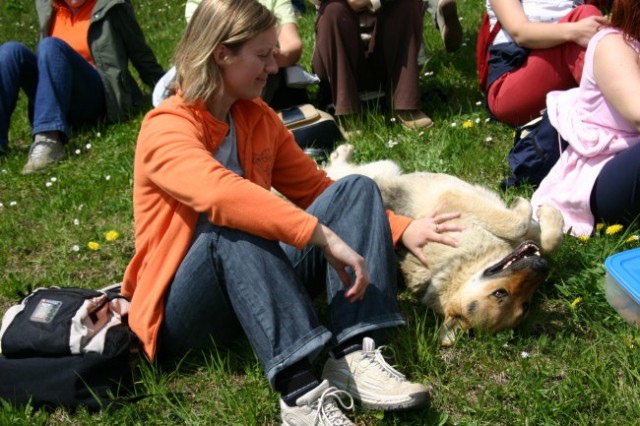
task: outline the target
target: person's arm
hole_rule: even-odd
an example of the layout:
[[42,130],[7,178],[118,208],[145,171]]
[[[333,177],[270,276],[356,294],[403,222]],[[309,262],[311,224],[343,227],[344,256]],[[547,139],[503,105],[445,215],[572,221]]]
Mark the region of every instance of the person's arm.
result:
[[275,55],[276,62],[279,68],[290,66],[295,64],[301,59],[303,44],[297,29],[297,25],[293,23],[282,24],[278,29],[278,49]]
[[498,20],[504,29],[519,46],[531,49],[541,49],[553,47],[568,42],[573,42],[585,48],[591,38],[607,20],[601,16],[591,16],[577,22],[553,23],[530,22],[519,0],[490,0],[491,6]]
[[449,235],[443,233],[450,232],[459,232],[465,229],[464,225],[456,224],[448,221],[461,217],[461,213],[457,212],[439,214],[437,209],[431,216],[415,219],[411,222],[404,232],[401,239],[403,245],[427,267],[429,267],[427,258],[422,249],[428,242],[444,244],[454,247],[458,246],[457,240]]
[[[337,272],[343,284],[347,290],[344,296],[351,302],[353,302],[364,299],[365,293],[369,283],[369,278],[364,258],[349,246],[336,234],[331,229],[324,225],[318,223],[309,242],[309,243],[321,248],[328,262]],[[346,268],[352,268],[356,280],[352,283]]]
[[601,39],[595,49],[594,56],[594,73],[595,79],[605,98],[616,110],[619,114],[632,123],[640,132],[640,66],[638,54],[624,39],[621,34],[610,34]]
[[138,72],[139,76],[146,85],[153,88],[157,82],[164,75],[164,71],[158,62],[152,50],[146,42],[144,35],[135,16],[131,3],[125,2],[119,7],[114,7],[110,13],[114,13],[112,19],[114,20],[120,34],[119,35],[123,41],[127,52],[127,56]]

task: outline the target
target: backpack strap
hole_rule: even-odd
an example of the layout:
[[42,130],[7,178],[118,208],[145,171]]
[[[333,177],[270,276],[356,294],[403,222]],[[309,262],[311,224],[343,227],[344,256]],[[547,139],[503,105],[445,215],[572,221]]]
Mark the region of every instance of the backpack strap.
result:
[[490,58],[489,49],[498,33],[502,28],[500,22],[497,20],[494,26],[490,30],[490,19],[488,13],[485,11],[482,18],[476,46],[476,56],[478,75],[478,79],[481,89],[485,92],[487,88],[489,69],[488,63]]

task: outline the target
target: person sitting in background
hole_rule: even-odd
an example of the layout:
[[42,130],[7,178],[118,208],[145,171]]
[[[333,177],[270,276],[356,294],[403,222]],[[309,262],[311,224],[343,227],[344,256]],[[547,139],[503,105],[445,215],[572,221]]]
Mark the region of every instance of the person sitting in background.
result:
[[432,17],[433,22],[435,26],[439,31],[447,52],[454,52],[459,49],[462,43],[463,36],[463,32],[457,12],[456,0],[424,0],[424,10],[429,13]]
[[[361,111],[360,93],[369,90],[386,92],[387,100],[395,116],[404,127],[410,129],[431,127],[432,121],[421,109],[421,95],[419,77],[418,55],[423,37],[423,21],[422,0],[398,0],[381,2],[377,0],[322,0],[319,5],[315,27],[315,46],[312,62],[314,71],[321,80],[321,88],[331,100],[335,109],[335,113],[343,124]],[[369,18],[371,27],[371,38],[364,44],[361,35],[361,23]]]
[[553,90],[565,90],[577,86],[581,78],[584,62],[584,53],[588,42],[601,26],[607,22],[598,8],[592,5],[585,5],[583,0],[487,0],[486,6],[492,28],[498,21],[501,27],[490,48],[488,87],[485,101],[490,114],[497,120],[513,126],[522,125],[539,116],[545,105],[546,94]]
[[133,63],[144,83],[153,88],[164,72],[146,42],[129,0],[35,0],[40,26],[40,42],[35,53],[19,42],[5,42],[0,47],[0,151],[8,151],[8,136],[11,115],[15,109],[20,89],[27,95],[32,126],[33,142],[30,148],[28,161],[22,171],[23,175],[34,172],[66,158],[65,144],[70,131],[70,125],[89,125],[104,119],[115,122],[146,106],[143,95],[129,70],[129,60]]
[[[297,29],[297,21],[291,0],[257,0],[274,13],[278,20],[278,49],[275,53],[277,65],[279,69],[277,73],[269,75],[267,84],[261,96],[271,107],[277,110],[310,102],[305,87],[289,87],[287,80],[287,68],[295,66],[300,59],[302,54],[303,44]],[[176,75],[173,67],[159,83],[162,87],[154,91],[154,105],[156,106],[171,93],[171,83]],[[188,24],[197,6],[203,0],[187,0],[185,8],[185,17]],[[304,79],[307,75],[302,70],[298,69]],[[305,86],[303,81],[299,86]],[[161,96],[157,90],[162,90]]]
[[586,51],[583,76],[579,87],[566,91],[553,91],[547,95],[547,111],[550,122],[568,146],[533,195],[532,204],[552,203],[561,211],[565,220],[565,231],[571,231],[575,236],[590,235],[595,223],[600,221],[613,224],[630,224],[640,216],[640,126],[640,10],[636,0],[614,0],[610,24],[606,24],[590,41]]
[[[386,211],[374,180],[357,175],[333,182],[300,147],[274,111],[259,97],[267,81],[267,75],[278,71],[276,17],[256,0],[203,0],[196,10],[175,50],[177,92],[148,113],[141,126],[135,150],[133,201],[136,252],[123,277],[122,293],[131,299],[129,325],[140,339],[148,358],[182,356],[190,350],[208,348],[244,333],[263,367],[270,384],[280,395],[282,425],[352,425],[338,406],[350,394],[371,409],[402,409],[426,404],[429,393],[424,385],[411,382],[387,363],[372,339],[403,323],[396,300],[397,263],[393,245],[402,245],[427,264],[421,247],[428,242],[454,245],[458,243],[446,232],[463,228],[448,221],[460,213],[435,214],[415,220]],[[331,356],[324,365],[323,380],[317,378],[311,363],[330,345]],[[322,323],[312,300],[323,293],[329,324]],[[270,191],[271,186],[286,197],[287,201]]]

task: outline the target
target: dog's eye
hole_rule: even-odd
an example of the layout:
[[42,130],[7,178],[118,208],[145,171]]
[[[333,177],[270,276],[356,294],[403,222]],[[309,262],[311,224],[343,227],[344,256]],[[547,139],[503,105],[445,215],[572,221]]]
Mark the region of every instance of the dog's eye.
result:
[[495,290],[492,294],[492,296],[498,298],[498,299],[502,299],[508,296],[508,292],[504,289],[497,289],[499,290]]

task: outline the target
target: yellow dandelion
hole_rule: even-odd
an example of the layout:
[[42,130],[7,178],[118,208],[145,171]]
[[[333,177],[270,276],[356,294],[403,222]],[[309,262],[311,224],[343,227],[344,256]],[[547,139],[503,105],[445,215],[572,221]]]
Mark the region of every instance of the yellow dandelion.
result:
[[473,127],[473,122],[471,120],[467,120],[463,122],[462,127],[465,128],[469,128]]
[[635,345],[634,343],[634,339],[630,336],[628,335],[624,337],[624,339],[625,343],[629,349],[634,349]]
[[579,241],[583,243],[584,243],[588,242],[590,238],[589,235],[580,235],[578,238]]
[[109,230],[111,231],[106,232],[104,236],[107,242],[108,241],[114,241],[119,238],[119,234],[118,232],[114,230]]
[[615,234],[619,232],[623,229],[623,225],[618,224],[614,224],[606,228],[605,233],[607,235],[611,235]]
[[576,308],[578,305],[582,303],[582,297],[576,297],[571,303],[571,307],[574,308]]
[[626,240],[627,244],[628,243],[636,242],[640,240],[640,237],[637,235],[630,235]]
[[87,245],[87,247],[91,250],[96,251],[100,249],[100,245],[98,242],[90,241]]
[[599,223],[597,224],[596,225],[596,231],[600,232],[603,229],[604,225],[605,224]]

